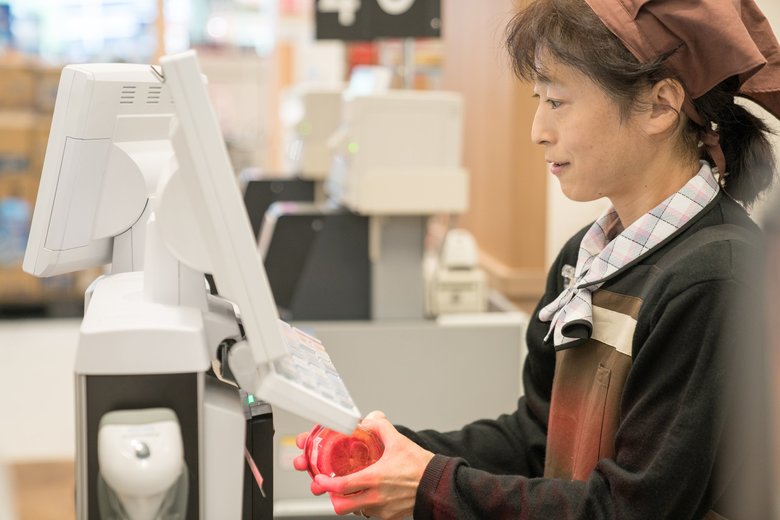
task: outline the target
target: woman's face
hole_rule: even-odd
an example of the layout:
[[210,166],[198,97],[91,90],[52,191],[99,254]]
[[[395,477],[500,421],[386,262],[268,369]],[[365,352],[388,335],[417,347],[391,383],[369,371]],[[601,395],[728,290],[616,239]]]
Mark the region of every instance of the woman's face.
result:
[[644,170],[652,159],[653,146],[650,139],[641,131],[634,115],[621,118],[619,105],[588,77],[572,67],[547,59],[544,64],[545,77],[534,82],[534,94],[539,100],[532,128],[532,141],[545,147],[545,157],[551,173],[558,178],[563,193],[574,201],[589,201],[608,196],[614,205],[636,198],[644,187],[642,182]]

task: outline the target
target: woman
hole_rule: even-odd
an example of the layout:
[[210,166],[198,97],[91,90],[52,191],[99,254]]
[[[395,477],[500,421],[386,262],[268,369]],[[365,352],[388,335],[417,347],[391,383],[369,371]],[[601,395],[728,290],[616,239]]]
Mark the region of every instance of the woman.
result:
[[[766,489],[741,489],[747,455],[725,453],[724,448],[746,435],[732,377],[756,341],[741,332],[758,329],[752,313],[733,304],[750,286],[759,232],[745,211],[771,183],[775,164],[764,123],[733,101],[736,94],[752,98],[776,115],[780,114],[780,50],[766,20],[751,0],[701,0],[537,0],[516,16],[509,27],[507,42],[517,75],[532,82],[539,103],[531,132],[533,141],[544,147],[549,168],[568,198],[582,202],[607,197],[612,206],[603,216],[568,241],[549,272],[545,293],[528,326],[523,398],[513,414],[474,423],[456,432],[411,431],[393,427],[380,411],[368,415],[363,424],[377,432],[387,448],[377,464],[342,478],[318,475],[312,484],[314,494],[330,493],[335,511],[388,519],[403,518],[569,518],[672,519],[767,518]],[[304,457],[297,458],[296,468],[307,469]]]

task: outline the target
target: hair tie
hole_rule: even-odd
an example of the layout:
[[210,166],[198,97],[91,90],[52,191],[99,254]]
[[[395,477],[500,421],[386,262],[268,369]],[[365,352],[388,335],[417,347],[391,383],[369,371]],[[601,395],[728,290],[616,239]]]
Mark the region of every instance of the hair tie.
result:
[[705,128],[700,131],[700,139],[707,151],[709,155],[713,160],[718,171],[719,177],[722,184],[726,174],[726,162],[724,153],[720,145],[720,137],[719,133],[710,128]]

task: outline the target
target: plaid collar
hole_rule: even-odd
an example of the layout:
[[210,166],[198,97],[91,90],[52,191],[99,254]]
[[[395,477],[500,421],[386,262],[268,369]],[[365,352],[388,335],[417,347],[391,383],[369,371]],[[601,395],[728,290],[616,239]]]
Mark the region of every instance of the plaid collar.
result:
[[581,241],[576,268],[568,285],[555,300],[540,310],[538,319],[551,322],[545,341],[552,335],[556,348],[577,341],[573,346],[590,337],[592,329],[592,312],[591,293],[624,267],[643,256],[672,235],[699,213],[716,197],[719,187],[708,164],[702,161],[700,171],[678,191],[624,229],[614,208],[610,207],[590,228]]

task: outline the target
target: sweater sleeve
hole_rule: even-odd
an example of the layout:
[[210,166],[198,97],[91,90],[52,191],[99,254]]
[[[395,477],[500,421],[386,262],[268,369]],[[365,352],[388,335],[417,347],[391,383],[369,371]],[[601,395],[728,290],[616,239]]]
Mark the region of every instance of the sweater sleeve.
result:
[[563,288],[560,272],[563,264],[572,262],[579,242],[579,236],[571,240],[572,247],[565,247],[548,273],[544,296],[531,316],[526,334],[527,355],[523,367],[523,378],[524,394],[518,401],[517,409],[511,414],[504,415],[494,420],[479,420],[453,432],[439,432],[431,430],[414,431],[402,426],[396,426],[399,431],[424,448],[436,454],[461,458],[472,467],[496,474],[512,474],[532,477],[542,475],[544,466],[546,435],[555,362],[553,346],[543,341],[549,324],[538,319],[538,310],[557,297]]
[[[621,405],[621,423],[616,436],[614,459],[601,459],[586,481],[571,481],[501,474],[471,463],[467,456],[436,455],[428,465],[418,490],[414,519],[490,518],[557,519],[624,519],[671,518],[683,520],[703,517],[714,503],[711,486],[725,415],[719,404],[720,391],[726,383],[727,372],[721,347],[719,324],[727,319],[738,284],[732,280],[713,280],[690,286],[685,290],[653,302],[643,327],[638,327],[635,337],[635,360],[625,388]],[[541,432],[545,421],[538,419]]]
[[540,476],[544,468],[547,423],[549,412],[552,382],[555,361],[552,347],[541,348],[545,331],[542,322],[530,325],[526,338],[529,351],[523,369],[524,394],[519,400],[515,411],[490,420],[478,420],[456,431],[440,433],[432,430],[413,431],[398,425],[399,431],[424,448],[437,454],[465,459],[473,467],[497,474],[513,474],[529,476]]

